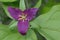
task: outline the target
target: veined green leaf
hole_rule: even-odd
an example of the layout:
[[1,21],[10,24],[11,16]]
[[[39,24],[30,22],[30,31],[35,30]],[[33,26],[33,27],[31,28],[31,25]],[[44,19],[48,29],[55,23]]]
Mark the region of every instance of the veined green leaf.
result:
[[49,10],[51,11],[46,12],[48,13],[43,14],[36,18],[33,22],[38,23],[36,24],[40,26],[38,27],[41,27],[41,29],[37,29],[39,32],[40,33],[48,40],[60,40],[60,5],[56,5],[54,6]]

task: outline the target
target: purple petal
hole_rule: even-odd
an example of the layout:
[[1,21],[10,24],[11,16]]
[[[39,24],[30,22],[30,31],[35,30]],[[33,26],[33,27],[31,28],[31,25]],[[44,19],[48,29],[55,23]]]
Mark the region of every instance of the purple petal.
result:
[[25,35],[28,30],[29,26],[29,22],[26,20],[24,21],[19,21],[18,24],[18,31],[23,35]]
[[20,9],[16,8],[8,7],[8,10],[10,14],[14,19],[18,20],[18,15],[22,14],[22,11]]
[[23,12],[26,13],[28,15],[27,18],[29,21],[33,19],[36,15],[36,13],[38,9],[39,8],[30,8],[32,9],[28,9]]

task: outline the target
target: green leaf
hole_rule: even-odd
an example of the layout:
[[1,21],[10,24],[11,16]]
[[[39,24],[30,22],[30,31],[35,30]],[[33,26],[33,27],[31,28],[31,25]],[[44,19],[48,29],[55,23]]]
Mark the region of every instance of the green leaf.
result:
[[32,22],[37,23],[36,25],[39,25],[40,29],[37,29],[41,35],[42,34],[47,40],[60,40],[60,5],[56,5],[54,6],[50,9],[51,10],[46,13],[41,15]]
[[8,6],[2,5],[3,8],[6,13],[6,15],[12,19],[13,19],[10,15],[8,11]]
[[14,32],[9,29],[7,25],[0,24],[0,40],[37,40],[37,38],[35,32],[31,29],[30,28],[25,36],[22,35],[17,31]]
[[12,20],[9,25],[11,25],[15,23],[16,21],[17,20]]
[[0,30],[5,29],[6,30],[8,25],[6,25],[0,24]]
[[40,11],[41,14],[47,13],[51,8],[52,7],[45,6],[41,8]]
[[24,0],[20,0],[19,8],[22,10],[25,10],[26,9],[25,2]]
[[35,6],[33,7],[35,8],[39,8],[41,5],[42,0],[39,0]]
[[17,23],[19,23],[15,20],[12,20],[10,24],[9,25],[9,29],[13,30],[17,27]]
[[[7,25],[0,24],[0,40],[3,39],[9,32],[9,28],[8,30]],[[8,33],[6,33],[7,31]]]
[[14,21],[14,20],[10,23],[9,28],[9,29],[14,30],[14,27],[15,29],[17,25],[17,21]]
[[30,29],[29,30],[25,38],[27,39],[25,40],[37,40],[37,37],[34,31]]
[[15,0],[0,0],[0,2],[13,2],[17,0]]

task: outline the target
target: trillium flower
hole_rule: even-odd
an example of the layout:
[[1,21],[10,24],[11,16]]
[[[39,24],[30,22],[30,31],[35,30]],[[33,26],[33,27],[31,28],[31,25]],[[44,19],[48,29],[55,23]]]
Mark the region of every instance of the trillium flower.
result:
[[18,25],[17,23],[19,33],[22,33],[20,34],[25,35],[27,33],[29,26],[29,21],[33,19],[34,18],[35,18],[36,13],[38,9],[37,8],[33,8],[27,9],[23,11],[17,8],[9,7],[8,6],[8,10],[10,14],[14,19],[18,21]]

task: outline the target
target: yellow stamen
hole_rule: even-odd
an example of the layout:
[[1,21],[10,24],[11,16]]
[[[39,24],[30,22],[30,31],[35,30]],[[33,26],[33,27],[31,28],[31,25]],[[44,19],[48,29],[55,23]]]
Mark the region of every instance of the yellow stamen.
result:
[[17,16],[20,18],[17,20],[23,20],[23,21],[28,19],[26,19],[27,15],[23,13],[22,14],[22,15]]

